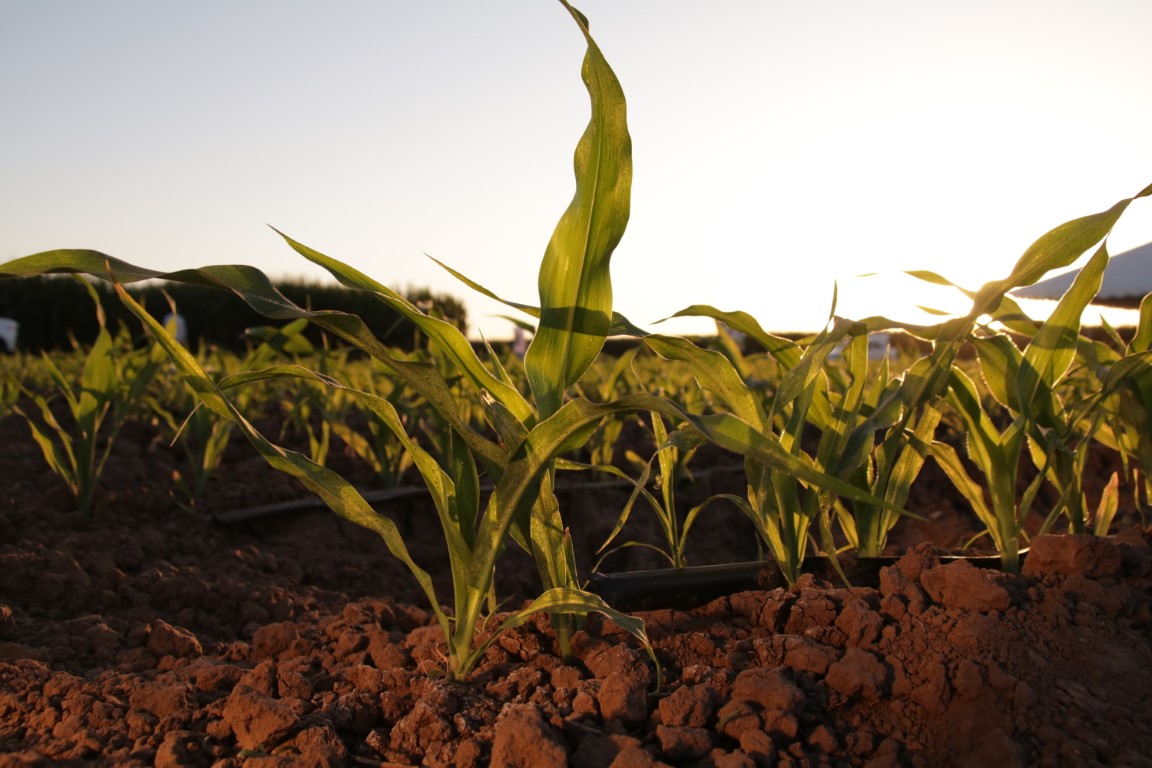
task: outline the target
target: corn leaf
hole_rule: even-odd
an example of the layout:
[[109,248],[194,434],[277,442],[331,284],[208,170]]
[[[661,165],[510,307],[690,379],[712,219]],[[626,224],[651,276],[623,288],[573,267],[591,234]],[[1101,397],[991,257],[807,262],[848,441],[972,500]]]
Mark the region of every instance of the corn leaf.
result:
[[612,292],[609,269],[611,254],[623,236],[629,216],[632,174],[631,141],[627,128],[625,98],[619,82],[589,32],[584,16],[561,0],[583,31],[588,47],[581,73],[591,100],[592,116],[575,152],[576,194],[557,225],[546,250],[539,270],[540,323],[524,362],[541,417],[550,416],[561,407],[566,389],[576,382],[599,353],[609,331],[612,315]]
[[987,337],[973,338],[972,343],[976,350],[980,364],[980,373],[988,390],[995,400],[1015,413],[1021,413],[1021,408],[1016,386],[1023,357],[1021,351],[1010,337],[1004,334],[997,334]]
[[744,382],[726,357],[718,352],[702,349],[686,339],[653,334],[644,338],[645,343],[656,353],[666,359],[683,361],[690,365],[693,374],[700,386],[721,398],[738,417],[762,430],[768,431],[769,421],[762,407],[760,397]]
[[996,540],[999,549],[999,529],[996,517],[989,507],[981,485],[972,480],[958,454],[951,446],[944,443],[934,443],[931,449],[931,454],[956,488],[969,503],[977,516]]
[[803,350],[793,341],[766,332],[755,318],[743,311],[721,311],[709,305],[693,305],[675,313],[670,317],[680,317],[691,316],[708,317],[723,323],[730,329],[744,334],[758,343],[786,369],[792,369],[799,363]]
[[1037,408],[1042,416],[1052,418],[1051,392],[1073,361],[1076,351],[1081,319],[1084,310],[1099,291],[1109,256],[1106,247],[1102,245],[1078,275],[1053,312],[1027,346],[1020,368],[1016,385],[1018,399],[1022,412],[1032,414]]
[[[477,388],[489,391],[522,421],[532,420],[531,407],[517,390],[491,373],[477,357],[471,344],[456,326],[443,320],[426,315],[400,294],[352,267],[304,245],[277,231],[293,249],[310,261],[325,268],[344,285],[370,291],[419,328],[453,363]],[[356,336],[360,336],[358,328]]]
[[33,438],[39,447],[47,463],[54,473],[63,480],[74,494],[78,491],[77,460],[73,448],[74,441],[67,431],[59,424],[46,400],[41,396],[33,394],[32,399],[37,406],[44,423],[50,429],[46,429],[18,405],[14,411],[24,417]]
[[1119,508],[1119,476],[1114,471],[1103,491],[1093,518],[1093,531],[1096,536],[1107,536]]
[[1140,305],[1138,326],[1135,334],[1130,344],[1130,352],[1144,352],[1152,348],[1152,293],[1145,296]]
[[1115,223],[1135,199],[1152,195],[1152,184],[1134,196],[1120,201],[1106,211],[1072,220],[1058,226],[1036,240],[1020,258],[1007,278],[985,284],[976,294],[972,315],[977,316],[995,311],[1004,295],[1012,289],[1032,285],[1049,272],[1071,264],[1090,248],[1107,237]]

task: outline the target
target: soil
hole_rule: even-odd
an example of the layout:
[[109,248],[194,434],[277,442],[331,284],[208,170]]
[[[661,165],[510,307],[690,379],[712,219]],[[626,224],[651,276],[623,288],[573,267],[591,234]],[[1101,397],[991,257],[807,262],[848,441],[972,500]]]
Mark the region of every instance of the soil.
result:
[[[443,679],[443,640],[412,578],[375,537],[322,509],[223,523],[221,512],[307,496],[238,443],[195,512],[179,506],[170,493],[182,457],[149,425],[136,424],[119,439],[93,516],[78,517],[17,418],[0,420],[0,765],[232,766],[717,766],[1152,766],[1152,532],[1128,521],[1110,538],[1064,535],[1035,537],[1020,576],[939,559],[979,529],[954,492],[925,475],[912,508],[925,519],[902,521],[890,549],[903,557],[880,571],[878,582],[848,587],[807,575],[792,588],[764,588],[723,596],[701,606],[643,611],[663,679],[637,642],[609,622],[593,616],[576,637],[574,662],[558,659],[546,617],[497,638],[468,684]],[[560,492],[585,573],[628,491],[586,482]],[[751,526],[718,505],[695,529],[689,553],[693,565],[753,560],[758,553]],[[434,513],[420,496],[389,501],[380,508],[401,523],[413,550],[449,595]],[[685,498],[741,489],[738,462],[705,455]],[[514,606],[536,589],[530,558],[511,550],[499,573],[500,593]],[[605,561],[606,570],[658,567],[657,555],[632,547]],[[639,510],[626,535],[643,538],[656,530]]]

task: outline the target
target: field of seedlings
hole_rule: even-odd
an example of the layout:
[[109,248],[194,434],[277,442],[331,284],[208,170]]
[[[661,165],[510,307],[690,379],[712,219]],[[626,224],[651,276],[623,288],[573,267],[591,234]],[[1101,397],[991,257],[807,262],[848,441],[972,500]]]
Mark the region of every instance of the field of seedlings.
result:
[[[646,332],[613,310],[609,260],[628,223],[632,169],[623,90],[577,11],[561,2],[588,41],[583,71],[593,115],[575,153],[576,194],[544,251],[538,306],[506,302],[533,334],[525,355],[472,343],[455,323],[337,260],[283,235],[287,247],[406,320],[418,342],[413,350],[386,345],[357,313],[294,304],[258,269],[235,264],[161,273],[90,250],[49,251],[0,264],[0,279],[75,273],[100,321],[96,338],[70,352],[0,357],[0,765],[321,766],[1152,766],[1152,530],[1147,519],[1152,468],[1152,299],[1144,300],[1136,328],[1082,328],[1080,317],[1099,292],[1111,229],[1139,194],[1041,235],[1003,278],[966,293],[972,310],[925,327],[831,315],[825,330],[799,341],[769,333],[749,314],[696,305],[677,313],[715,320],[716,337],[698,340]],[[242,354],[180,339],[125,287],[153,279],[232,292],[268,322],[250,333]],[[1029,319],[1009,293],[1092,254],[1049,318]],[[106,321],[109,300],[130,311],[130,324]],[[467,276],[468,288],[496,295]]]

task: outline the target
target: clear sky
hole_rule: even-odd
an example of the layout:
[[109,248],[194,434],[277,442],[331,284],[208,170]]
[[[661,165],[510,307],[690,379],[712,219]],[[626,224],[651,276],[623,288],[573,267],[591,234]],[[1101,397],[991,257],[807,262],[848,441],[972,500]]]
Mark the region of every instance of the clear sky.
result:
[[[433,255],[510,299],[534,304],[538,264],[556,221],[573,195],[572,151],[588,119],[588,100],[579,77],[584,39],[561,6],[552,0],[329,0],[201,0],[190,4],[132,0],[0,0],[0,261],[62,246],[94,248],[138,264],[168,270],[217,263],[250,263],[277,277],[322,275],[280,241],[266,223],[397,288],[428,285],[466,299],[474,328],[495,339],[511,334],[499,305],[480,299],[423,256]],[[912,304],[940,302],[915,283],[855,274],[931,268],[970,287],[1005,274],[1033,239],[1064,220],[1102,210],[1152,183],[1152,3],[1147,0],[787,1],[585,0],[577,3],[628,95],[635,167],[631,223],[612,261],[617,310],[643,326],[695,302],[748,311],[770,329],[807,330],[823,324],[838,279],[841,314],[914,316]],[[1123,218],[1110,243],[1114,254],[1152,240],[1151,205],[1142,200]],[[673,331],[709,330],[700,324],[665,324]]]

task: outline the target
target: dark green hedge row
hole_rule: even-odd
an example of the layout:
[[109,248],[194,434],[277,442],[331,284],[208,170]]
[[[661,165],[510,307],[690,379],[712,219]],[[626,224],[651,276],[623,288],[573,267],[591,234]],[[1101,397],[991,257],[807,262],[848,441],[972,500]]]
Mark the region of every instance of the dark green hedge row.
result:
[[[66,276],[0,280],[0,316],[11,317],[20,323],[19,346],[23,351],[38,352],[70,347],[70,336],[83,344],[95,339],[97,325],[94,306],[78,277]],[[246,328],[275,324],[253,311],[235,295],[224,291],[178,284],[157,282],[129,288],[155,318],[164,318],[170,309],[164,292],[174,300],[178,312],[185,317],[191,347],[209,344],[232,350],[244,349]],[[414,326],[370,294],[336,285],[290,281],[276,283],[278,290],[299,306],[343,311],[360,315],[379,338],[389,345],[411,348],[417,335]],[[429,302],[442,316],[464,330],[467,326],[466,309],[457,298],[423,289],[406,291],[407,298],[415,303]],[[95,282],[111,330],[123,325],[135,332],[142,331],[140,324],[118,300],[108,283]],[[315,342],[321,338],[318,329],[309,328],[308,335]]]

